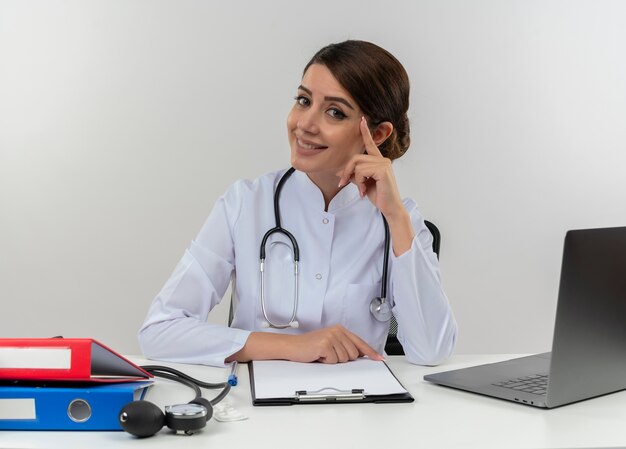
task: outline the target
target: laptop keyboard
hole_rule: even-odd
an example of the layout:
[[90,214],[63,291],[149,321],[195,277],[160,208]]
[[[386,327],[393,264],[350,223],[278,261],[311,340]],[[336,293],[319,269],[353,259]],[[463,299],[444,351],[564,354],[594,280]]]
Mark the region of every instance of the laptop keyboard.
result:
[[494,383],[493,385],[534,394],[541,395],[545,394],[547,390],[548,376],[546,375],[541,375],[537,374],[509,380],[502,382]]

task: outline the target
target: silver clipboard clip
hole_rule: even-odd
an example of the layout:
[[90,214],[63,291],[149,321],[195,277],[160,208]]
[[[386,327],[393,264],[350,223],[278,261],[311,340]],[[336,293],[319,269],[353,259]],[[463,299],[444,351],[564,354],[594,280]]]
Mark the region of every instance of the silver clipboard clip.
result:
[[362,401],[365,397],[363,389],[341,390],[331,387],[325,387],[318,390],[310,391],[301,390],[295,392],[295,400],[302,402],[318,402],[349,401]]

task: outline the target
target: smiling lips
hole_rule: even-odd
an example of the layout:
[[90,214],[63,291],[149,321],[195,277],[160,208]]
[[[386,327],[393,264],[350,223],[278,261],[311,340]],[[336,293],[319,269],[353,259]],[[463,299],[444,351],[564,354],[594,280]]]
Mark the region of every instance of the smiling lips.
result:
[[297,145],[303,149],[306,150],[323,150],[329,147],[326,146],[318,145],[314,143],[310,142],[306,142],[299,139],[297,139]]

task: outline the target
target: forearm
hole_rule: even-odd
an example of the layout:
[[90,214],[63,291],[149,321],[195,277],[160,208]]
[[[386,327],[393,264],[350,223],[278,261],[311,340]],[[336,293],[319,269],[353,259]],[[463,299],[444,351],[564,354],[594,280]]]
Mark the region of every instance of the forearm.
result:
[[143,327],[139,334],[139,340],[142,351],[147,358],[175,362],[223,366],[225,358],[243,347],[250,332],[238,329],[229,328],[223,325],[212,324],[188,317],[152,323]]
[[393,284],[394,311],[399,325],[398,337],[404,348],[407,358],[413,363],[424,365],[435,365],[441,362],[451,355],[456,339],[457,326],[448,300],[441,286],[437,268],[420,247],[416,241],[415,246],[410,252],[395,260],[392,280]]
[[253,360],[291,360],[293,337],[292,335],[269,332],[251,332],[243,348],[226,359],[226,362],[238,361],[241,362],[247,362]]
[[412,363],[420,365],[435,366],[445,361],[452,353],[456,344],[457,325],[453,315],[447,303],[447,299],[443,296],[432,298],[422,296],[417,302],[398,308],[398,317],[410,314],[414,319],[408,323],[399,319],[398,338],[404,349],[407,359]]
[[406,252],[411,248],[415,233],[411,221],[410,216],[404,207],[401,205],[394,214],[389,214],[385,217],[389,226],[393,252],[396,257],[398,257]]

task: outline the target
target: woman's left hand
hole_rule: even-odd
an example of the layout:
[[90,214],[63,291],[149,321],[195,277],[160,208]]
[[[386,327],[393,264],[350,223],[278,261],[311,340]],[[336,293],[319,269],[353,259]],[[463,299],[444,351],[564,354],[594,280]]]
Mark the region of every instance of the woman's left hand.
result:
[[366,119],[362,117],[359,125],[364,144],[365,154],[354,155],[339,174],[340,178],[339,188],[350,182],[354,183],[359,189],[361,197],[367,196],[374,206],[378,208],[388,220],[394,216],[405,212],[396,182],[390,159],[383,157],[374,140],[368,128]]

